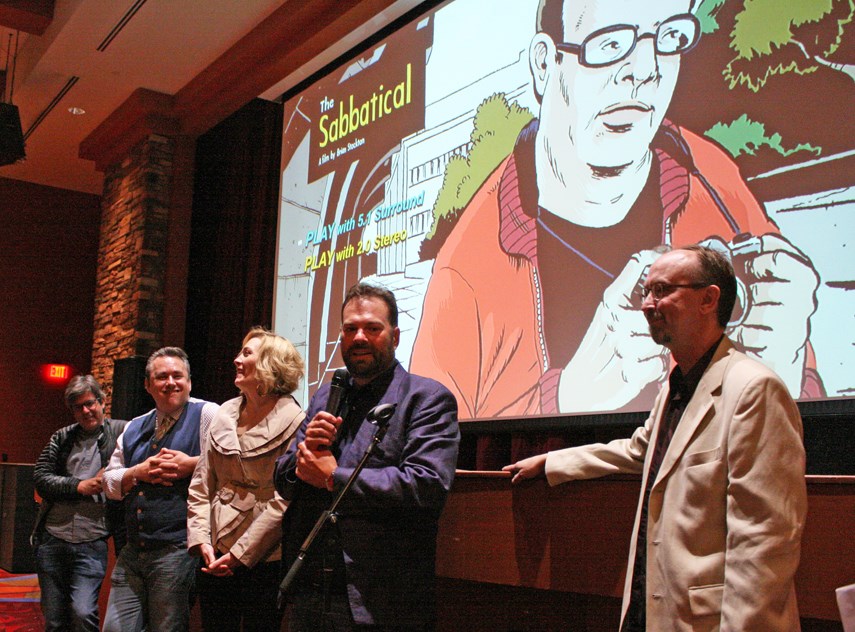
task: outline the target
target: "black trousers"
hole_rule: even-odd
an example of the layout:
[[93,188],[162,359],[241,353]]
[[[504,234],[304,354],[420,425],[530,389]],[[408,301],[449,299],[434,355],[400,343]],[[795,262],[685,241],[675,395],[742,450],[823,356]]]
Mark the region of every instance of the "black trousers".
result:
[[282,612],[277,609],[280,562],[261,563],[250,569],[238,568],[231,577],[217,577],[198,571],[196,584],[199,597],[203,630],[213,632],[251,632],[264,632],[277,631],[281,628]]
[[434,628],[433,624],[428,624],[416,626],[400,626],[362,625],[354,623],[350,609],[347,595],[339,592],[335,592],[329,596],[328,605],[321,592],[303,591],[291,597],[289,607],[289,632],[432,632]]

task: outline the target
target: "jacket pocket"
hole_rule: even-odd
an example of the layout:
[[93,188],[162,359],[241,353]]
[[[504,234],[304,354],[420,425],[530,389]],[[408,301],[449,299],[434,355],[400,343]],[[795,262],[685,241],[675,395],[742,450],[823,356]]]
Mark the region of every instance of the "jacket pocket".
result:
[[698,586],[689,588],[689,602],[691,611],[694,616],[706,616],[720,613],[722,604],[724,584],[713,584],[715,585]]
[[684,467],[690,467],[720,460],[722,451],[720,447],[713,449],[687,454],[682,459]]

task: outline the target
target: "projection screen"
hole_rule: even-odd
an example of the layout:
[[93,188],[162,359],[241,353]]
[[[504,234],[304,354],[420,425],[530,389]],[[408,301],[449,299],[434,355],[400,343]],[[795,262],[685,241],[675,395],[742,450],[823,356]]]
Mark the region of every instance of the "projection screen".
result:
[[550,1],[540,16],[537,0],[456,0],[435,6],[285,97],[274,329],[294,341],[308,363],[302,402],[343,363],[337,351],[342,297],[349,286],[362,279],[394,290],[400,307],[398,359],[413,372],[439,379],[457,395],[462,420],[647,410],[671,367],[667,351],[649,339],[638,292],[658,246],[704,242],[729,254],[738,275],[739,300],[726,333],[742,348],[780,373],[794,396],[803,400],[852,397],[855,384],[855,143],[851,113],[855,96],[852,3],[817,3],[798,12],[769,1],[718,0],[630,3],[608,0],[584,2],[579,19],[566,26]]

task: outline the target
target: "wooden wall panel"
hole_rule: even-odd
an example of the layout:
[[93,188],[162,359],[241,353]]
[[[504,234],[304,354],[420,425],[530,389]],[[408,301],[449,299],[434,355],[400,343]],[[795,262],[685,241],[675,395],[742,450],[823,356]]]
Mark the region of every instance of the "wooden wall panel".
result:
[[[437,574],[448,579],[620,598],[640,483],[639,478],[618,476],[550,487],[542,480],[512,486],[507,475],[493,472],[461,473],[457,477],[439,526]],[[803,541],[802,560],[795,580],[801,617],[840,621],[833,589],[855,581],[855,477],[807,476],[809,508]]]

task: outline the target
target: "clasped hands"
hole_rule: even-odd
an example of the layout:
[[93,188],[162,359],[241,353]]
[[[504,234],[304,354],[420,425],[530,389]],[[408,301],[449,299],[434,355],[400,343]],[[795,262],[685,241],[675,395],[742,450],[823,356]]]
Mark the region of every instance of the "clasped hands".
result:
[[320,489],[326,489],[326,482],[328,478],[335,470],[337,466],[337,460],[329,449],[335,439],[338,428],[342,424],[342,419],[322,410],[317,413],[307,426],[305,439],[298,445],[296,475],[306,483]]
[[200,544],[199,551],[204,561],[204,565],[201,570],[204,573],[217,577],[228,577],[233,575],[235,570],[244,565],[230,551],[218,558],[215,548],[210,544]]
[[[558,388],[558,409],[562,412],[591,412],[617,410],[627,405],[650,383],[664,380],[669,370],[669,356],[666,348],[655,343],[650,336],[648,324],[638,302],[638,290],[644,283],[647,270],[661,253],[646,249],[632,256],[623,270],[606,290],[577,352],[562,371]],[[737,275],[745,284],[750,308],[740,324],[728,333],[740,349],[758,358],[780,375],[792,394],[800,393],[810,328],[810,319],[817,306],[818,274],[805,254],[780,235],[767,234],[754,240],[756,251],[740,257],[746,263],[737,266]],[[722,244],[730,254],[740,249],[740,243]]]
[[162,448],[157,454],[148,458],[134,467],[134,475],[138,481],[167,486],[172,486],[173,482],[187,477],[191,475],[195,466],[195,459],[180,451],[167,448]]
[[86,496],[94,496],[100,494],[103,490],[103,476],[104,468],[101,468],[94,477],[79,481],[77,488],[78,495]]

